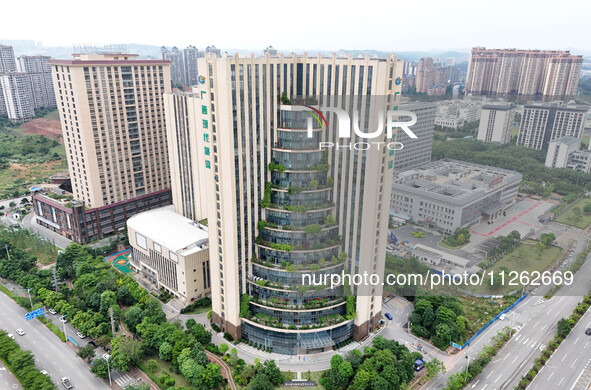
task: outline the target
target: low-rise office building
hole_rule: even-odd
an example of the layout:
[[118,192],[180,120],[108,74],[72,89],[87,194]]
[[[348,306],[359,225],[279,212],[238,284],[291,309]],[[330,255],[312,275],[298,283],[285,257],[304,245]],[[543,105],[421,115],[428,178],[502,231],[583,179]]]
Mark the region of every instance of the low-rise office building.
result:
[[174,212],[174,206],[169,206],[139,214],[127,220],[128,235],[132,253],[130,263],[137,272],[152,282],[158,288],[167,290],[186,304],[198,298],[209,295],[211,288],[209,265],[208,229],[204,225],[197,223]]
[[399,173],[395,176],[392,186],[390,212],[410,217],[413,222],[438,229],[451,234],[457,227],[467,227],[478,223],[482,220],[494,221],[503,214],[503,211],[515,203],[522,175],[518,172],[455,160],[443,159],[417,168]]

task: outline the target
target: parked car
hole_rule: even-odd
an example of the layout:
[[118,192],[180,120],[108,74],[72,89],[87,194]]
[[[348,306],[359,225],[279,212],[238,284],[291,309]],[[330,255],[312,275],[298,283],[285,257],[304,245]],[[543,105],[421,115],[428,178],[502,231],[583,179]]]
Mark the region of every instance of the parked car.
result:
[[102,355],[102,358],[106,360],[110,360],[109,359],[111,355],[110,355],[107,353],[106,353]]
[[50,314],[54,315],[58,313],[57,312],[55,309],[51,308],[48,310]]
[[94,349],[98,348],[97,344],[93,341],[89,341],[88,344],[92,346]]
[[48,372],[45,370],[41,370],[41,372],[40,370],[41,374],[48,376],[50,376]]
[[506,314],[500,314],[502,315],[498,318],[502,321],[506,318]]
[[86,338],[86,336],[80,332],[78,332],[76,333],[79,338],[82,339]]
[[587,328],[585,333],[587,334],[585,335],[591,335],[591,328]]
[[68,322],[66,318],[64,317],[66,316],[61,316],[60,318],[59,316],[59,321],[63,322],[61,323],[66,323]]
[[10,338],[14,340],[15,339],[13,334],[9,333],[8,336]]
[[393,318],[389,313],[385,313],[385,317],[389,320],[392,320]]
[[21,336],[25,335],[25,331],[21,328],[17,328],[19,329],[16,329],[16,333]]

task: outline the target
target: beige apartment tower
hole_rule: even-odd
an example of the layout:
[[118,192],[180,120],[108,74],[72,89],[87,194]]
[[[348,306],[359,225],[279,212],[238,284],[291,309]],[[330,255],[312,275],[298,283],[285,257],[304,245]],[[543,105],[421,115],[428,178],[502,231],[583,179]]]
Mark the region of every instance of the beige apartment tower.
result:
[[163,94],[170,91],[169,60],[140,60],[133,54],[78,54],[71,60],[51,60],[55,93],[60,116],[74,196],[89,208],[100,207],[170,188],[164,112],[162,101]]
[[[340,267],[348,272],[383,274],[389,208],[394,152],[386,148],[386,132],[374,140],[384,142],[381,146],[366,152],[345,147],[317,150],[319,140],[344,144],[337,136],[337,120],[327,113],[329,127],[315,128],[314,147],[308,145],[301,128],[296,125],[305,113],[293,113],[288,100],[293,97],[293,105],[299,104],[296,97],[308,97],[307,103],[323,106],[339,105],[360,108],[362,128],[373,128],[375,120],[364,109],[393,107],[399,90],[393,81],[402,75],[402,63],[393,56],[383,59],[345,57],[269,56],[260,57],[217,57],[209,55],[199,60],[199,68],[204,79],[190,94],[167,94],[165,98],[171,155],[177,153],[171,160],[173,197],[177,211],[194,219],[207,218],[209,227],[213,321],[235,338],[245,338],[258,345],[286,354],[309,353],[329,349],[350,338],[361,339],[376,327],[381,315],[382,286],[352,288],[356,303],[355,313],[346,313],[345,296],[301,290],[300,273],[313,261],[318,261],[324,271]],[[315,218],[322,229],[311,247],[298,244],[298,215]],[[309,199],[294,210],[285,201],[279,209],[265,200],[294,199],[291,187],[304,188],[299,194]],[[269,240],[291,242],[290,253],[277,246],[269,247]],[[355,143],[361,139],[354,134],[346,142]],[[284,325],[277,327],[266,321],[271,318]],[[288,268],[285,260],[289,257],[293,264]],[[241,302],[249,309],[241,313]],[[204,191],[206,202],[198,201]],[[275,163],[284,167],[272,170]],[[317,305],[321,298],[327,305]],[[285,91],[286,101],[280,100]],[[192,186],[196,190],[182,190]]]
[[465,86],[467,92],[476,95],[495,96],[499,95],[544,96],[551,98],[566,96],[575,96],[582,65],[583,57],[579,55],[572,55],[569,51],[547,50],[491,49],[477,47],[472,49]]

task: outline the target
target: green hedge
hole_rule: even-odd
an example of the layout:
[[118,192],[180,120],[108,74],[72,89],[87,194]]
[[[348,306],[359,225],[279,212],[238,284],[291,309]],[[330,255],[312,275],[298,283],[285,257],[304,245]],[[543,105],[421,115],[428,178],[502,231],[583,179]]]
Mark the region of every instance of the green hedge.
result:
[[156,383],[161,390],[166,390],[167,388],[168,387],[163,387],[157,377],[147,369],[147,368],[142,362],[138,362],[137,364],[138,368],[139,368],[155,383]]
[[53,332],[64,342],[66,342],[66,338],[63,332],[58,329],[53,323],[47,323],[47,327]]

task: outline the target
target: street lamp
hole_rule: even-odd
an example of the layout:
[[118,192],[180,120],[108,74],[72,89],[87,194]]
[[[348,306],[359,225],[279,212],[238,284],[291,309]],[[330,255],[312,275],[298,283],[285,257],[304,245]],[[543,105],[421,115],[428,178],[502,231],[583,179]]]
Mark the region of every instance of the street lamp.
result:
[[109,361],[110,355],[109,355],[105,357],[106,362],[107,362],[108,367],[109,383],[111,387],[112,385],[110,369]]
[[466,385],[467,381],[468,371],[469,363],[470,359],[475,359],[467,355],[465,355],[465,357],[467,360],[466,367],[466,371],[464,385]]

